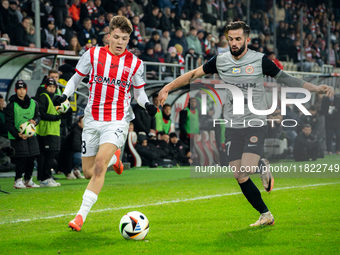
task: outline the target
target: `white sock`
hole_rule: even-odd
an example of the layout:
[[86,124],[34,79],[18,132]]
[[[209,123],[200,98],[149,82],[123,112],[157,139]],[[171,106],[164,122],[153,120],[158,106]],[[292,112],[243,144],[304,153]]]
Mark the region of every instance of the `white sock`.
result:
[[82,217],[83,218],[83,222],[85,222],[87,215],[90,211],[92,207],[96,202],[97,201],[98,195],[93,192],[89,190],[85,190],[83,197],[82,205],[81,205],[80,209],[77,214],[78,215],[79,213]]
[[109,167],[113,165],[117,162],[117,158],[115,154],[111,159],[108,166]]

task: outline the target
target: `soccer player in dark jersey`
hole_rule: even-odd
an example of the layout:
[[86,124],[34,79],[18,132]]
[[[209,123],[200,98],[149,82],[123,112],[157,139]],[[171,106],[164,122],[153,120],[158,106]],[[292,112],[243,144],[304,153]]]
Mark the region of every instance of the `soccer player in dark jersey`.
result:
[[[220,77],[231,89],[235,86],[243,92],[244,99],[236,100],[227,89],[227,98],[224,110],[224,118],[228,120],[233,119],[226,126],[226,155],[231,168],[236,169],[234,176],[238,182],[243,193],[249,202],[260,214],[260,218],[254,223],[249,226],[270,225],[274,225],[274,218],[262,199],[260,191],[248,176],[254,172],[257,166],[261,169],[260,173],[262,182],[266,191],[271,191],[273,187],[274,181],[273,177],[269,170],[269,165],[267,160],[261,158],[264,146],[264,141],[266,134],[266,126],[256,127],[245,127],[243,124],[254,118],[261,121],[266,119],[266,115],[256,115],[250,110],[251,106],[257,110],[268,110],[265,98],[265,90],[263,86],[264,80],[264,74],[273,77],[279,82],[289,86],[304,88],[309,91],[324,94],[330,98],[335,94],[333,88],[326,85],[315,85],[289,75],[280,69],[270,60],[261,53],[248,49],[250,29],[248,25],[242,21],[233,22],[227,26],[228,38],[230,51],[216,55],[203,65],[184,74],[162,88],[159,94],[160,103],[163,105],[170,91],[188,84],[194,80],[207,74],[211,74],[218,73]],[[233,114],[233,108],[244,108],[244,115],[239,115]],[[248,103],[248,95],[250,87],[252,90],[252,103]]]

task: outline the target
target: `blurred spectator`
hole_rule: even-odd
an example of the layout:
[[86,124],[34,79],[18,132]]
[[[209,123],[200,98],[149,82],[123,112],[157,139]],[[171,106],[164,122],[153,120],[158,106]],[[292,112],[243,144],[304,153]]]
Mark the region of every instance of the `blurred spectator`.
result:
[[326,143],[328,154],[332,154],[332,144],[333,136],[335,135],[336,144],[335,146],[335,150],[337,154],[340,154],[340,96],[336,93],[335,96],[331,98],[325,97],[325,95],[322,99],[321,108],[320,113],[325,116],[325,125],[324,127],[326,131]]
[[137,3],[133,0],[128,0],[124,2],[128,3],[127,4],[127,10],[133,18],[133,16],[140,16],[142,14],[141,11],[141,10]]
[[9,8],[10,20],[11,24],[10,27],[13,28],[18,24],[22,22],[23,21],[23,17],[22,13],[18,10],[18,4],[16,0],[10,0],[9,3]]
[[[164,62],[167,63],[177,64],[179,63],[176,49],[175,47],[171,47],[168,49],[168,53],[165,54]],[[165,76],[169,77],[173,77],[173,73],[175,72],[175,67],[173,67],[167,66],[165,72]],[[177,70],[176,72],[177,76],[179,74],[179,70]]]
[[273,22],[275,22],[275,24],[277,24],[281,21],[283,21],[285,20],[285,16],[286,12],[284,8],[284,0],[279,0],[276,5],[275,7],[276,11],[275,21],[274,21],[273,21],[274,13],[273,6],[268,12],[268,14],[272,17],[272,24],[274,24]]
[[171,30],[169,31],[174,32],[178,29],[176,28],[182,28],[179,17],[176,16],[176,10],[172,9],[170,14],[170,18],[169,18],[171,26]]
[[162,32],[162,36],[160,38],[161,46],[164,53],[167,53],[168,45],[170,41],[171,40],[169,31],[165,31],[167,30],[163,31]]
[[190,160],[191,154],[190,149],[188,145],[185,144],[185,143],[178,139],[177,135],[175,132],[171,132],[173,133],[170,133],[170,155],[182,166],[187,166],[191,164],[192,162],[191,158]]
[[190,139],[193,139],[194,134],[198,134],[200,129],[199,128],[199,117],[197,107],[196,109],[197,102],[196,98],[190,98],[188,104],[188,106],[181,111],[180,112],[179,122],[180,134],[180,139],[185,143],[190,146]]
[[83,47],[87,43],[89,39],[96,38],[95,32],[92,26],[92,23],[90,19],[89,18],[85,18],[83,21],[83,26],[81,30],[79,31],[78,36],[78,40],[81,46]]
[[143,43],[142,37],[139,28],[139,20],[140,20],[139,16],[135,16],[132,18],[132,22],[133,30],[130,36],[129,45],[130,48],[134,48],[136,47],[141,51],[143,51],[145,47],[145,46]]
[[183,48],[183,52],[186,52],[188,49],[188,45],[187,41],[183,35],[183,32],[181,28],[177,28],[175,33],[170,41],[168,45],[168,49],[169,48],[176,45],[176,44],[180,44]]
[[154,94],[156,95],[153,95],[153,103],[156,107],[157,108],[157,112],[154,117],[155,117],[155,129],[157,133],[162,131],[162,120],[163,118],[161,109],[159,108],[160,104],[160,102],[158,98],[158,94]]
[[95,0],[94,3],[97,10],[100,16],[101,15],[105,15],[106,12],[102,5],[102,1],[100,0]]
[[38,180],[40,180],[40,187],[55,187],[60,185],[53,180],[51,172],[52,167],[54,159],[56,154],[60,148],[60,120],[63,118],[67,118],[68,114],[59,115],[56,110],[52,102],[57,86],[56,81],[52,78],[48,78],[45,82],[45,89],[44,93],[40,94],[38,101],[39,107],[39,111],[41,115],[41,120],[39,124],[36,129],[36,132],[39,144],[40,150],[40,154],[38,160]]
[[29,43],[35,43],[36,41],[35,28],[32,23],[33,23],[32,19],[30,19],[30,24],[31,22],[29,29],[29,33],[28,31],[27,38]]
[[[76,56],[79,56],[80,50],[81,52],[82,47],[81,47],[77,37],[75,35],[72,39],[71,37],[70,44],[68,46],[68,50],[75,51]],[[79,60],[65,60],[65,63],[68,63],[74,67],[75,67],[78,61]]]
[[8,138],[7,137],[7,129],[5,127],[5,102],[3,97],[1,93],[0,96],[0,137]]
[[283,119],[283,116],[279,113],[274,112],[273,114],[267,116],[268,121],[267,122],[267,128],[268,132],[267,134],[267,138],[276,138],[282,140],[285,138],[286,138],[286,132],[284,131],[282,126],[281,123]]
[[276,57],[275,53],[273,52],[269,52],[268,54],[268,58],[274,62],[278,68],[282,70],[284,69],[282,64]]
[[[171,114],[171,105],[167,104],[165,104],[162,109],[162,127],[160,131],[162,131],[166,134],[171,134],[169,133],[174,132],[174,127],[170,118]],[[157,131],[159,131],[158,129]]]
[[256,33],[260,33],[262,31],[261,26],[260,20],[258,18],[258,13],[256,12],[254,12],[251,14],[249,26],[251,27],[252,32]]
[[154,46],[153,51],[154,49],[154,57],[158,59],[158,61],[164,63],[164,59],[165,55],[163,51],[162,50],[161,45],[160,43],[156,43]]
[[98,10],[94,4],[94,1],[92,0],[86,0],[88,1],[82,4],[81,3],[80,14],[80,20],[81,24],[83,22],[85,18],[89,18],[92,22],[99,17],[100,13],[99,14]]
[[193,17],[191,21],[190,26],[196,28],[197,31],[202,30],[204,30],[203,23],[204,22],[202,18],[201,17],[201,13],[199,11],[195,11]]
[[109,45],[109,40],[108,35],[110,34],[107,33],[103,35],[101,44],[99,45],[101,46],[105,46]]
[[[40,24],[42,24],[42,27],[46,24],[50,13],[52,12],[52,8],[47,1],[39,1],[40,3]],[[23,14],[24,12],[26,13],[27,11],[27,16],[34,17],[35,17],[35,1],[27,1],[28,5],[27,8],[24,8],[25,4],[22,1],[22,10],[24,9]]]
[[[150,45],[147,46],[149,47],[145,47],[145,49],[141,56],[140,57],[141,60],[151,62],[159,62],[159,60],[158,59],[154,57],[153,47]],[[152,79],[157,79],[157,74],[159,70],[159,67],[154,65],[147,65],[146,67],[147,75],[146,73],[147,78]]]
[[312,115],[302,115],[300,119],[300,124],[301,130],[305,124],[309,124],[311,126],[313,135],[317,135],[318,132],[319,134],[320,128],[321,128],[319,119],[318,119],[316,106],[312,105],[308,109],[311,114]]
[[70,43],[72,37],[73,38],[75,35],[75,29],[73,25],[73,19],[69,16],[68,15],[65,19],[64,23],[62,27],[59,32],[59,33],[63,38],[66,42],[67,44],[63,47],[67,47]]
[[260,47],[261,49],[260,44],[260,40],[258,38],[254,38],[251,40],[251,44],[249,45],[248,46],[249,49],[256,51],[261,52]]
[[67,63],[64,64],[60,66],[59,66],[58,70],[60,75],[60,79],[62,79],[66,81],[70,80],[74,73],[76,72],[74,67]]
[[198,12],[203,13],[203,7],[202,0],[195,0],[193,4],[191,12],[192,11],[200,11]]
[[204,49],[205,49],[204,53],[205,59],[209,59],[214,55],[217,53],[217,48],[216,50],[215,43],[214,45],[212,44],[216,42],[215,41],[215,39],[211,33],[208,33],[204,41]]
[[104,29],[107,25],[105,22],[105,14],[100,14],[96,19],[92,21],[93,25],[94,28],[97,34]]
[[180,65],[183,65],[183,67],[180,67],[180,74],[183,75],[185,70],[184,71],[185,67],[184,69],[185,60],[183,56],[183,49],[182,45],[178,44],[175,44],[175,46],[178,58],[178,61]]
[[297,136],[295,140],[294,149],[293,153],[295,161],[309,161],[307,160],[311,159],[314,161],[318,158],[319,154],[319,149],[320,145],[319,142],[313,134],[312,136],[312,128],[309,124],[305,124],[303,128],[301,133]]
[[3,34],[1,38],[0,39],[0,44],[5,45],[10,45],[10,39],[8,35],[9,34]]
[[188,44],[188,48],[190,48],[194,49],[195,53],[202,55],[202,49],[201,44],[198,38],[197,37],[197,29],[195,27],[191,27],[190,29],[190,33],[186,38]]
[[298,108],[295,105],[287,104],[286,109],[286,115],[284,116],[283,117],[285,121],[286,127],[283,128],[286,133],[286,136],[288,141],[288,145],[290,148],[290,149],[294,147],[294,142],[298,132],[298,127],[293,125],[295,125],[295,123],[300,123],[300,118],[297,112],[298,112]]
[[11,23],[9,9],[9,1],[7,0],[3,0],[2,2],[1,0],[0,11],[0,30],[2,34],[6,33],[10,33],[11,32],[10,27],[11,27]]
[[222,40],[222,42],[221,40],[217,49],[217,52],[218,54],[228,52],[229,50],[229,45],[227,40]]
[[[36,136],[29,137],[19,132],[20,125],[27,121],[31,123],[35,126],[39,123],[40,119],[38,107],[35,101],[27,95],[27,85],[23,80],[18,80],[15,85],[15,95],[11,96],[9,100],[10,102],[7,107],[6,112],[6,127],[9,132],[8,137],[11,142],[11,146],[15,149],[15,154],[11,156],[12,163],[16,165],[15,170],[16,173],[15,178],[14,188],[20,189],[40,187],[32,181],[32,176],[35,158],[39,155],[39,145]],[[22,178],[24,173],[24,181]]]
[[158,16],[160,23],[158,28],[162,31],[166,30],[169,31],[171,30],[171,24],[170,19],[169,19],[171,15],[170,8],[166,7],[164,11],[164,13],[161,11],[159,11]]
[[21,23],[19,23],[15,29],[15,33],[13,33],[13,37],[11,39],[12,45],[21,46],[31,47],[35,47],[35,44],[33,43],[29,43],[27,38],[28,34],[27,31],[29,30],[30,26],[30,18],[28,17],[23,18],[23,19]]
[[71,130],[62,143],[59,155],[58,166],[58,171],[63,172],[68,179],[75,179],[77,178],[84,179],[85,177],[81,175],[79,168],[81,167],[82,159],[81,155],[82,151],[82,141],[83,119],[83,115],[79,117],[77,122],[73,124]]
[[241,20],[245,21],[245,17],[247,14],[247,7],[243,4],[241,0],[237,0],[236,3],[235,7],[235,11],[236,17],[237,17]]
[[162,43],[160,41],[160,36],[158,32],[157,31],[153,31],[151,35],[151,37],[149,41],[147,43],[145,47],[146,48],[148,49],[153,48],[156,43],[160,43],[158,44]]
[[144,133],[148,135],[151,133],[156,133],[156,126],[155,117],[151,117],[147,112],[146,109],[145,109],[138,104],[136,104],[133,108],[134,113],[135,115],[135,119],[133,120],[134,128],[134,129],[137,134],[140,132],[146,132]]
[[57,33],[56,35],[56,30],[53,17],[50,17],[48,20],[47,27],[42,30],[41,35],[41,47],[44,48],[54,49],[56,45],[56,39]]
[[[146,13],[146,15],[144,15],[143,21],[145,25],[145,27],[147,34],[151,34],[152,32],[156,30],[158,31],[159,29],[160,21],[158,17],[159,9],[157,6],[153,6],[151,11],[150,13]],[[160,33],[158,34],[161,34],[161,30]]]
[[92,39],[88,39],[86,42],[85,46],[83,47],[82,48],[79,53],[79,56],[81,56],[88,50],[93,47]]
[[72,4],[73,0],[52,0],[53,12],[53,16],[55,20],[56,26],[59,30],[61,28],[63,23],[65,19],[68,15],[68,10]]
[[143,134],[139,134],[138,137],[138,141],[136,145],[135,146],[136,150],[141,157],[142,161],[142,166],[143,166],[155,167],[159,165],[156,162],[159,156],[159,153],[156,147],[154,146],[149,146],[148,143],[147,136]]
[[[124,6],[124,3],[122,1],[118,0],[106,0],[104,4],[104,6],[103,6],[106,11],[106,12],[113,13],[117,13],[119,9],[123,6]],[[112,16],[110,19],[111,20]]]
[[[195,12],[193,12],[194,8],[193,10],[193,5],[195,0],[186,0],[183,6],[182,7],[181,19],[182,18],[185,20],[191,20],[192,18],[194,14],[195,16]],[[176,16],[176,12],[174,12],[175,14]]]
[[228,1],[227,8],[227,14],[228,18],[232,19],[233,20],[237,19],[238,18],[234,3],[233,1]]
[[80,13],[80,0],[74,0],[74,2],[68,10],[69,15],[73,20],[77,26],[78,27],[79,27]]

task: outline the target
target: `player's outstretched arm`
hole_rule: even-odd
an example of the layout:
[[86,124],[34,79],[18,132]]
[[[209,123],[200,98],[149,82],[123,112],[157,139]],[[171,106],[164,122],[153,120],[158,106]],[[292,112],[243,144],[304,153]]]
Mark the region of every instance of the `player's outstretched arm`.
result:
[[313,84],[307,82],[303,84],[303,88],[304,88],[310,91],[311,92],[315,92],[319,94],[325,94],[327,98],[328,97],[333,97],[335,93],[333,88],[325,84],[317,86]]
[[203,66],[201,66],[184,74],[180,76],[173,81],[166,85],[160,90],[159,95],[160,104],[163,106],[166,99],[167,99],[168,93],[172,90],[179,88],[192,82],[196,79],[205,75],[207,74],[203,71]]
[[146,109],[149,115],[152,117],[157,113],[157,107],[151,104],[150,103],[144,89],[144,87],[140,87],[142,88],[134,88],[134,96],[137,102],[141,107]]
[[84,78],[86,76],[82,76],[80,75],[76,72],[71,78],[68,82],[62,95],[60,96],[55,96],[53,99],[53,103],[55,106],[59,105],[64,102],[67,98],[73,94],[78,86],[79,86],[81,82]]

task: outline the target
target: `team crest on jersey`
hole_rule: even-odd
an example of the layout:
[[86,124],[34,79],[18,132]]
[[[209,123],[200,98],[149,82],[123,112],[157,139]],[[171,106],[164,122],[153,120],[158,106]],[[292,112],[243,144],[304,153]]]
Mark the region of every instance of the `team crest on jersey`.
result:
[[252,74],[254,72],[254,68],[251,66],[247,66],[245,70],[247,74]]
[[130,73],[130,68],[125,66],[123,69],[123,73],[124,72]]
[[254,136],[250,137],[250,142],[252,143],[256,143],[258,141],[258,137],[257,136]]
[[241,69],[239,68],[233,68],[232,71],[233,74],[237,74],[241,73]]

